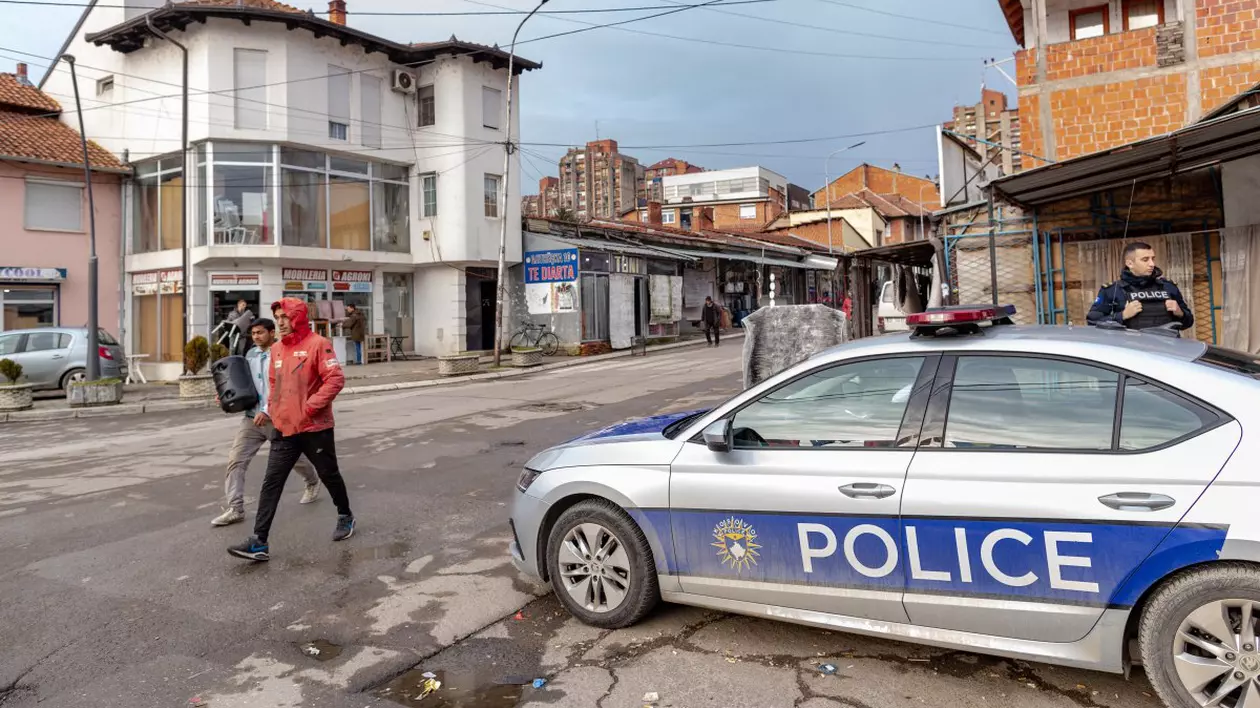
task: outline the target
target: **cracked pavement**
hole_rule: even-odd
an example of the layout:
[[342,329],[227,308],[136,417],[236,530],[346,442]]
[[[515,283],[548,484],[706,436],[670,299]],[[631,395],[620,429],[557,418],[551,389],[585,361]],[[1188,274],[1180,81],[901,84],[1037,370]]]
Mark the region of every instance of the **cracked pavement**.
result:
[[[1139,669],[1132,679],[902,644],[664,604],[639,626],[613,632],[587,627],[567,616],[549,592],[515,573],[506,554],[508,505],[520,465],[541,448],[626,418],[707,406],[738,391],[739,348],[695,348],[514,378],[345,399],[336,405],[339,455],[360,526],[349,542],[330,544],[335,515],[326,496],[312,506],[298,506],[299,484],[287,486],[272,536],[272,562],[252,565],[229,558],[223,550],[249,533],[248,523],[218,530],[208,524],[219,508],[226,453],[239,419],[209,411],[6,426],[0,440],[0,610],[0,706],[187,706],[196,698],[212,708],[307,706],[641,706],[645,693],[656,692],[659,706],[773,706],[882,708],[893,706],[1158,706]],[[444,689],[416,702],[424,671],[440,676]],[[246,489],[256,496],[265,462],[261,455],[251,466]],[[541,690],[520,684],[542,677],[549,681]],[[833,677],[818,671],[825,662],[838,667]]]

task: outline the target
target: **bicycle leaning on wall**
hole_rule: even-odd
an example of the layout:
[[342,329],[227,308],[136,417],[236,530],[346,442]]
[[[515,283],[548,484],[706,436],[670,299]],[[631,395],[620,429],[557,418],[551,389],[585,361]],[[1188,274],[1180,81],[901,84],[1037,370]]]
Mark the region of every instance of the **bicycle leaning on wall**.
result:
[[510,342],[510,348],[539,348],[544,356],[554,355],[558,350],[560,342],[558,336],[552,332],[548,331],[548,326],[543,324],[524,323],[512,336]]

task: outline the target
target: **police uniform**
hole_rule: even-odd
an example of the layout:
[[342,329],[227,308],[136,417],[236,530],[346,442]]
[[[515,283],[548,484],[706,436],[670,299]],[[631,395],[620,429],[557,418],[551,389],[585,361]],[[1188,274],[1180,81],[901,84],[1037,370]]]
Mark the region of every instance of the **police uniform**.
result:
[[[1137,276],[1126,267],[1120,279],[1102,288],[1087,316],[1088,323],[1094,325],[1107,321],[1117,322],[1130,329],[1146,329],[1160,326],[1173,322],[1179,322],[1186,330],[1193,325],[1194,318],[1179,289],[1174,283],[1162,277],[1162,271],[1156,268],[1150,276],[1143,277]],[[1135,300],[1142,303],[1142,311],[1126,321],[1123,317],[1123,311],[1128,303]],[[1166,309],[1166,300],[1175,300],[1183,314],[1179,318]]]

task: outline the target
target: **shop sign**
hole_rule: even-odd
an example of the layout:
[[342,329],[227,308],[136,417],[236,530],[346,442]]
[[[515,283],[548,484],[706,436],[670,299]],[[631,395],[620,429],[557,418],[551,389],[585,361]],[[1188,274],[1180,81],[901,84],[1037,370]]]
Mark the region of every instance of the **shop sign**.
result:
[[0,267],[0,281],[61,281],[67,279],[68,271],[64,268],[5,267]]
[[577,249],[559,249],[557,250],[532,251],[524,253],[525,284],[577,281],[579,270]]
[[329,289],[327,283],[329,275],[328,270],[324,269],[283,268],[282,273],[282,278],[285,282],[284,289],[288,291],[325,291]]
[[239,287],[258,287],[260,284],[260,276],[256,273],[211,273],[209,276],[210,287],[226,287],[230,288]]
[[646,262],[644,258],[617,254],[611,255],[610,271],[614,273],[621,273],[637,275],[646,275]]
[[370,271],[347,271],[333,270],[332,275],[333,289],[337,291],[346,292],[369,293],[373,291],[373,283],[374,273]]
[[165,294],[175,294],[183,292],[183,279],[182,270],[177,269],[173,270],[141,272],[132,274],[133,294],[138,295],[150,295],[158,293]]

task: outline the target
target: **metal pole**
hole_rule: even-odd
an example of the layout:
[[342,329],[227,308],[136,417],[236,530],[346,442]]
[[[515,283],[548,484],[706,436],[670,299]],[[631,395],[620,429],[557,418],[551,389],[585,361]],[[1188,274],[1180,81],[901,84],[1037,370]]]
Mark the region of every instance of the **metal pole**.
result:
[[99,332],[98,315],[98,259],[96,249],[95,219],[94,203],[89,155],[75,65],[75,56],[65,54],[60,58],[69,64],[79,125],[83,160],[84,175],[88,204],[89,234],[88,283],[88,299],[86,377],[86,381],[97,381],[100,377]]
[[189,125],[188,110],[189,88],[189,68],[188,51],[185,45],[171,38],[157,29],[150,16],[146,16],[146,25],[153,34],[179,48],[183,54],[182,69],[181,183],[181,281],[183,285],[181,322],[182,326],[181,349],[180,354],[181,360],[189,338],[189,307],[191,276],[189,272],[188,217],[188,181],[190,172],[188,162],[188,139]]
[[993,196],[990,190],[987,203],[989,227],[989,250],[991,277],[991,282],[992,304],[998,306],[998,287],[995,238],[996,240],[994,217]]
[[826,183],[824,189],[826,193],[827,205],[827,230],[829,254],[834,252],[832,233],[832,221],[831,198],[829,171],[829,161],[831,157],[839,153],[864,145],[866,141],[862,141],[849,146],[838,149],[830,153],[825,160],[824,170]]
[[514,63],[514,49],[519,34],[525,23],[549,0],[541,0],[538,4],[518,25],[514,33],[509,51],[507,86],[505,138],[504,144],[505,152],[502,184],[500,189],[502,193],[501,228],[497,269],[495,343],[493,357],[494,367],[500,367],[503,342],[503,316],[506,285],[506,244],[508,228],[508,193],[509,189],[511,156],[513,151],[512,138],[512,107]]

